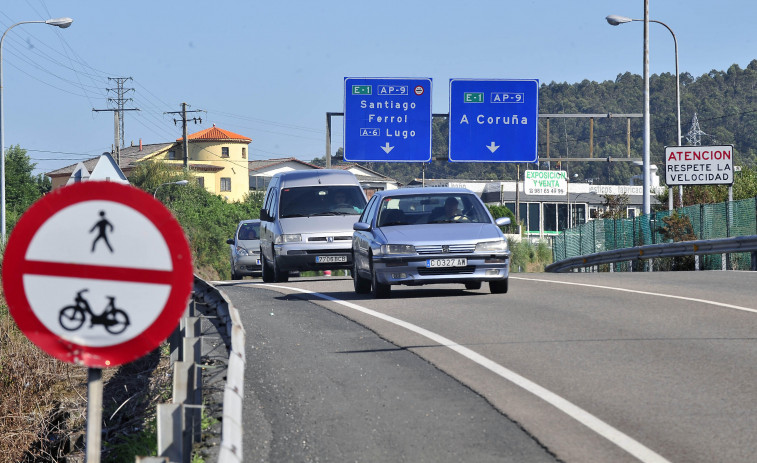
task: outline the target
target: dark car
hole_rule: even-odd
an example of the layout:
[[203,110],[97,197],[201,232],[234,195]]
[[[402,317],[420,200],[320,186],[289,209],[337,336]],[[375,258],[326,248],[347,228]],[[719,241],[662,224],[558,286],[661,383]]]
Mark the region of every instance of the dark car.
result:
[[260,246],[260,220],[254,219],[252,220],[244,220],[239,223],[233,238],[226,240],[230,247],[231,276],[234,281],[240,279],[244,276],[261,275]]

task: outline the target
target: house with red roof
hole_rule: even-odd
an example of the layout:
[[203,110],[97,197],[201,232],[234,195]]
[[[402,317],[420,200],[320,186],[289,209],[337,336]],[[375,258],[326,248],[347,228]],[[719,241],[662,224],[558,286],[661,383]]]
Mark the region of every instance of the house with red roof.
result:
[[[230,201],[241,201],[249,191],[248,158],[248,147],[251,142],[250,138],[214,126],[187,136],[187,146],[188,158],[185,165],[204,188],[212,193],[220,195]],[[132,146],[120,149],[118,166],[127,178],[139,163],[152,161],[173,164],[179,169],[185,167],[184,152],[184,141],[183,137],[172,143]],[[52,189],[64,186],[77,169],[78,163],[45,174],[52,179]],[[91,172],[100,157],[99,156],[80,163]]]

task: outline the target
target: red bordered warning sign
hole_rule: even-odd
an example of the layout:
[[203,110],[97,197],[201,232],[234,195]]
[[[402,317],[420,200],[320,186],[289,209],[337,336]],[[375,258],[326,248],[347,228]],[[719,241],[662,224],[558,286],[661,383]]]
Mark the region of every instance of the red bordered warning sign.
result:
[[2,284],[11,314],[22,332],[41,349],[63,361],[94,367],[116,366],[135,360],[159,346],[174,330],[186,307],[193,283],[193,274],[190,250],[183,230],[170,212],[150,195],[134,187],[110,182],[89,181],[76,184],[53,191],[39,200],[23,215],[11,234],[5,253],[2,272]]

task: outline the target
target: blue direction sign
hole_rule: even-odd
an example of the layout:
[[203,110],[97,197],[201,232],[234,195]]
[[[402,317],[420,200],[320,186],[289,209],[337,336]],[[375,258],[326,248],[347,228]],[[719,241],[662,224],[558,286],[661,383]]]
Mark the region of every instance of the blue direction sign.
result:
[[449,161],[457,162],[537,162],[538,92],[539,83],[537,79],[522,80],[494,80],[450,79],[449,151]]
[[431,160],[431,124],[432,120],[431,101],[432,80],[428,78],[402,79],[389,78],[345,78],[344,141],[344,160],[355,162],[427,162]]

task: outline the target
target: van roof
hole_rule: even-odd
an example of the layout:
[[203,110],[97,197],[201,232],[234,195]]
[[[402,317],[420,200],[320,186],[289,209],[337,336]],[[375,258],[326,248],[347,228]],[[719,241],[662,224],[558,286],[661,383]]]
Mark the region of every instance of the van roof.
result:
[[359,186],[359,183],[355,175],[348,171],[333,169],[320,169],[316,170],[312,170],[292,171],[275,174],[275,177],[279,177],[281,181],[280,187],[286,187],[309,186],[322,184],[327,185],[354,185]]

